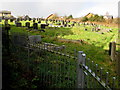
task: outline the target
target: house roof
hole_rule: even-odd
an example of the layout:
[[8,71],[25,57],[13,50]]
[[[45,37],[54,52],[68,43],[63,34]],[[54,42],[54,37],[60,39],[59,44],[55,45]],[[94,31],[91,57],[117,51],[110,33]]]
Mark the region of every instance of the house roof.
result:
[[55,14],[52,14],[50,15],[45,19],[48,19]]
[[9,14],[11,14],[11,11],[0,11],[0,13]]
[[94,16],[94,14],[92,13],[87,13],[89,14],[85,15],[85,17],[89,17],[88,18],[92,16]]

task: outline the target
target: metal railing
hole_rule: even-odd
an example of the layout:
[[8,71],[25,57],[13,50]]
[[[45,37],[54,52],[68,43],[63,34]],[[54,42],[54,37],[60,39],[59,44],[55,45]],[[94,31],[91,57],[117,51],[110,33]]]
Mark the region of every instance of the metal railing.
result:
[[[41,82],[46,86],[44,87],[53,88],[99,88],[108,89],[110,90],[116,88],[117,77],[113,77],[112,79],[112,83],[110,80],[109,82],[109,74],[108,72],[104,73],[102,68],[98,69],[98,64],[96,64],[92,61],[91,60],[86,58],[86,53],[85,55],[83,51],[78,51],[77,57],[76,54],[76,50],[74,56],[72,56],[67,53],[66,54],[65,48],[61,49],[54,44],[48,43],[40,43],[36,44],[28,44],[28,46],[23,49],[26,49],[27,61],[25,61],[27,66],[28,66],[27,71],[32,70],[35,74],[35,75],[39,77],[40,82]],[[23,60],[23,57],[22,58]]]

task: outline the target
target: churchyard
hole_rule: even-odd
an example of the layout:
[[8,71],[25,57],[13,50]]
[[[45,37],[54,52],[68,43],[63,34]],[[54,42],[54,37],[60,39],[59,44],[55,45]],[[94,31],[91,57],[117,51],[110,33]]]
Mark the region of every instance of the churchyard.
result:
[[[109,77],[112,77],[117,75],[116,70],[116,62],[111,60],[110,56],[109,55],[109,43],[117,40],[118,32],[118,31],[117,27],[111,27],[100,25],[99,25],[92,23],[74,22],[70,21],[56,20],[45,20],[39,19],[41,20],[12,20],[14,21],[8,20],[7,24],[10,24],[11,28],[9,31],[9,34],[10,36],[14,34],[24,34],[29,36],[34,35],[40,35],[41,37],[41,42],[43,43],[51,43],[56,45],[57,45],[59,50],[63,44],[65,47],[65,53],[73,56],[73,55],[77,56],[77,52],[80,51],[85,51],[83,52],[87,55],[87,59],[88,58],[94,62],[94,64],[98,64],[99,68],[104,68],[103,74],[104,73],[107,71],[111,74],[110,75]],[[5,20],[2,20],[0,23],[1,24],[4,26]],[[51,47],[46,47],[51,49],[52,47],[52,45],[50,44],[50,46]],[[60,52],[63,52],[61,48]],[[115,49],[118,51],[118,48]],[[53,50],[57,50],[56,48]],[[58,85],[60,88],[59,84]],[[34,85],[33,87],[35,87]],[[49,46],[48,44],[47,45]]]

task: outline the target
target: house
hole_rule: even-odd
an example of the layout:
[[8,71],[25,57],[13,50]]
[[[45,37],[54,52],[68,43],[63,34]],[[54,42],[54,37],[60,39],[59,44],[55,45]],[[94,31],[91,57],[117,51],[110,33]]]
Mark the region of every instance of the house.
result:
[[108,12],[107,11],[105,16],[104,14],[104,19],[113,19],[113,16],[111,14],[110,16]]
[[57,14],[53,14],[49,15],[46,19],[54,19],[58,18]]
[[11,16],[11,11],[0,11],[0,17],[4,19],[5,18],[13,18],[12,14]]
[[92,13],[87,13],[89,14],[85,15],[85,17],[90,18],[90,17],[94,17],[94,14]]
[[113,19],[113,16],[111,15],[104,15],[104,19]]

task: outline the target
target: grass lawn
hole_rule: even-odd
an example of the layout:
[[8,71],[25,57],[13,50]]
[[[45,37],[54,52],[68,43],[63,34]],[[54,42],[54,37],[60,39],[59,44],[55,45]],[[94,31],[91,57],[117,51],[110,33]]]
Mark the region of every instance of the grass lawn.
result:
[[[105,68],[105,70],[108,70],[113,72],[115,71],[114,62],[112,62],[108,54],[105,50],[108,50],[108,45],[110,41],[114,41],[116,39],[117,33],[117,29],[115,28],[113,28],[113,32],[106,33],[102,34],[100,34],[96,32],[91,32],[90,30],[86,31],[83,30],[84,27],[80,26],[82,27],[65,28],[46,28],[45,30],[46,32],[33,31],[29,31],[25,30],[28,28],[24,28],[12,26],[11,31],[10,29],[10,33],[16,32],[29,34],[30,35],[42,35],[44,38],[41,39],[45,42],[47,42],[54,43],[60,45],[64,45],[62,44],[66,45],[67,48],[66,49],[67,52],[72,55],[74,54],[74,49],[76,49],[76,51],[84,51],[87,56],[87,58],[89,58],[94,61],[94,62],[99,64],[101,66]],[[59,42],[59,39],[58,38],[70,39],[77,40],[81,40],[81,39],[87,42],[88,43],[82,43],[76,44],[78,43],[63,42]],[[91,28],[90,26],[89,28]]]
[[[66,52],[71,55],[74,55],[74,50],[79,51],[84,51],[84,52],[87,56],[87,60],[89,57],[91,61],[93,61],[99,65],[99,68],[102,67],[104,68],[104,74],[106,71],[110,72],[110,76],[114,76],[116,75],[115,70],[115,62],[112,62],[109,55],[107,54],[109,53],[105,51],[109,49],[109,42],[114,41],[116,41],[117,35],[118,35],[117,32],[118,31],[117,28],[116,28],[101,26],[101,28],[103,28],[107,29],[112,28],[112,32],[106,32],[103,34],[98,33],[100,32],[93,32],[90,30],[94,27],[90,26],[83,27],[85,26],[83,25],[70,28],[66,28],[60,27],[62,28],[47,27],[45,30],[45,32],[35,31],[30,31],[26,29],[28,28],[22,27],[18,27],[14,26],[14,23],[12,23],[8,22],[12,25],[11,28],[11,29],[9,33],[11,35],[13,33],[17,33],[21,34],[23,33],[29,35],[41,35],[43,37],[42,40],[44,42],[46,42],[61,45],[65,45],[66,47]],[[61,38],[64,39],[78,40],[82,40],[86,42],[84,43],[75,43],[64,41],[60,41]],[[21,21],[22,25],[25,25],[25,21]],[[89,31],[84,31],[85,28],[89,29],[87,30]],[[39,30],[40,28],[40,23],[39,25]],[[45,23],[44,21],[41,23]],[[31,24],[32,26],[32,23]]]

